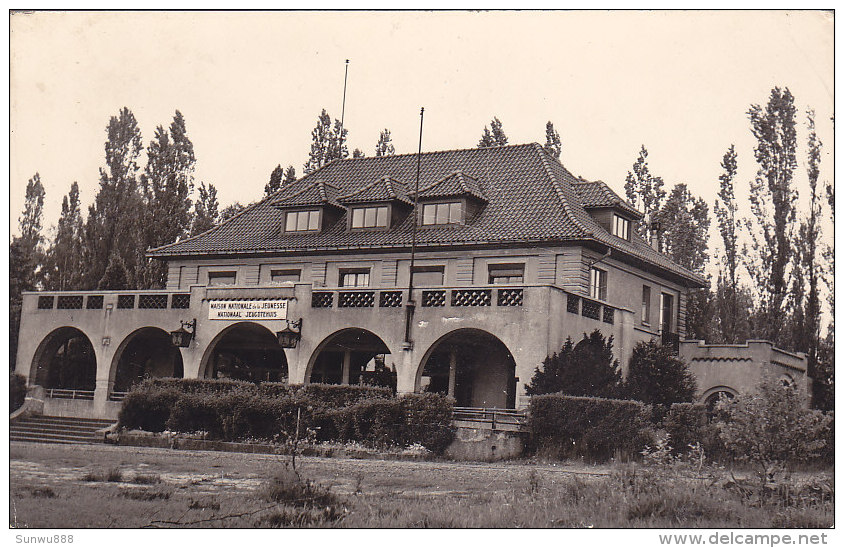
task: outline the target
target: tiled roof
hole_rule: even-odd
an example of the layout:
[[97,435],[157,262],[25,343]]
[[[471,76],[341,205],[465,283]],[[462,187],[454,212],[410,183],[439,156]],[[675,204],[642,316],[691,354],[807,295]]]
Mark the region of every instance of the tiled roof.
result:
[[403,183],[388,176],[377,178],[371,183],[349,193],[338,197],[338,202],[349,204],[356,203],[398,201],[412,206],[413,202],[409,197],[404,184]]
[[301,180],[286,186],[277,192],[269,202],[269,205],[280,207],[295,207],[325,205],[333,205],[337,207],[343,207],[337,200],[340,188],[334,184],[319,180],[316,181],[312,180],[305,182]]
[[449,174],[440,180],[424,188],[420,188],[419,195],[420,199],[429,198],[443,198],[465,196],[469,196],[485,202],[488,200],[483,192],[477,179],[464,173],[460,169]]
[[[576,191],[577,179],[537,144],[519,145],[422,153],[419,188],[428,190],[445,183],[480,193],[487,200],[469,223],[424,227],[417,229],[417,246],[422,248],[448,246],[562,242],[591,240],[601,242],[633,258],[662,268],[692,282],[703,283],[702,278],[675,264],[634,235],[631,242],[611,235],[586,212]],[[148,255],[161,258],[212,255],[267,254],[315,251],[398,248],[411,247],[413,215],[408,214],[389,230],[349,231],[345,213],[320,232],[286,233],[281,230],[284,212],[279,208],[326,203],[338,206],[338,196],[373,196],[390,186],[398,197],[398,181],[416,181],[417,154],[354,158],[334,161],[294,182],[203,234],[151,250]]]
[[622,198],[617,194],[602,181],[576,181],[573,186],[579,197],[581,202],[585,208],[598,208],[617,207],[632,215],[637,219],[641,219],[645,216],[631,204]]

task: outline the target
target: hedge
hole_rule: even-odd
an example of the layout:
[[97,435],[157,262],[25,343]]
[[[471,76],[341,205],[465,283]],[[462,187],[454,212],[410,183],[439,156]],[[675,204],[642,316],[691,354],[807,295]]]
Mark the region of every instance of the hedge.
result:
[[528,424],[533,448],[537,452],[553,458],[583,458],[598,462],[608,460],[614,457],[629,458],[638,454],[650,440],[650,407],[636,401],[608,399],[593,397],[577,397],[560,394],[534,395],[530,401]]
[[222,382],[220,387],[213,387],[213,381],[191,382],[157,379],[137,386],[125,397],[119,417],[119,426],[158,432],[165,430],[180,432],[206,432],[210,438],[226,440],[260,439],[283,441],[295,435],[297,424],[303,438],[308,430],[313,430],[321,441],[355,441],[375,446],[421,444],[435,452],[442,452],[454,436],[451,426],[452,400],[436,394],[392,396],[388,388],[328,385],[287,386],[280,383],[255,384]]

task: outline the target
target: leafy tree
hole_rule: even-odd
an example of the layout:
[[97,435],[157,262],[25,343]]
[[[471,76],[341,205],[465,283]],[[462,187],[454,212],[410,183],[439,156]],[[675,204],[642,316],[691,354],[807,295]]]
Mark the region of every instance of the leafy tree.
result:
[[655,220],[654,216],[661,208],[666,194],[663,189],[664,181],[659,177],[654,176],[650,173],[647,161],[648,152],[643,144],[638,157],[633,166],[633,171],[627,173],[626,181],[624,186],[627,199],[632,204],[641,210],[645,216],[643,221],[637,224],[637,230],[644,239],[650,241],[652,234],[651,222]]
[[57,225],[55,238],[47,253],[45,280],[45,287],[50,290],[61,290],[78,289],[81,285],[83,277],[82,250],[83,244],[82,240],[83,226],[79,196],[78,183],[73,181],[69,193],[62,199],[61,214]]
[[352,153],[352,157],[355,158],[361,158],[365,157],[365,153],[359,149],[355,148]]
[[793,172],[796,167],[796,132],[794,99],[787,87],[783,90],[777,87],[772,90],[768,103],[764,108],[757,104],[751,105],[748,114],[751,124],[751,132],[758,141],[754,151],[759,168],[750,189],[750,206],[755,222],[750,220],[746,222],[751,239],[751,252],[746,258],[745,263],[757,289],[759,302],[758,313],[763,337],[781,345],[784,321],[789,312],[787,298],[789,269],[794,255],[792,246],[795,218],[795,204],[798,194],[792,187]]
[[219,218],[219,222],[225,221],[239,213],[247,207],[243,205],[238,202],[234,202],[225,208],[220,212]]
[[805,409],[802,396],[797,389],[772,379],[764,379],[757,392],[742,394],[733,399],[721,399],[716,406],[723,419],[718,423],[722,440],[737,460],[748,463],[755,472],[763,488],[781,472],[796,464],[815,456],[825,446],[824,433],[830,426],[832,417],[815,410]]
[[702,198],[695,198],[688,189],[686,185],[681,183],[674,186],[668,198],[659,210],[654,212],[654,218],[660,225],[661,251],[678,264],[694,272],[702,273],[708,261],[708,232],[710,223],[708,206]]
[[560,137],[558,132],[554,130],[553,122],[549,121],[546,124],[546,141],[544,147],[545,150],[559,160],[562,152],[562,146]]
[[122,258],[118,253],[111,256],[111,257],[103,275],[99,281],[97,289],[108,290],[114,290],[131,289],[129,278],[129,274],[125,264]]
[[379,138],[375,148],[375,157],[387,156],[395,155],[395,148],[392,142],[391,134],[390,130],[385,128],[384,130],[380,132]]
[[297,180],[295,168],[290,164],[285,171],[284,176],[283,184],[288,184],[296,181]]
[[32,291],[37,288],[43,257],[41,246],[43,239],[41,232],[45,191],[38,172],[27,182],[24,209],[19,221],[20,236],[13,237],[10,246],[9,266],[10,284],[10,319],[9,326],[10,342],[9,346],[10,356],[10,369],[14,369],[16,361],[23,291]]
[[138,186],[138,159],[142,150],[142,137],[135,118],[129,109],[124,107],[117,116],[111,117],[107,129],[107,140],[105,144],[106,166],[100,169],[100,186],[93,205],[89,206],[89,212],[84,232],[85,272],[84,286],[88,288],[98,287],[108,265],[114,255],[119,255],[128,272],[130,283],[134,281],[135,268],[140,244],[138,236],[138,214],[142,204]]
[[219,222],[217,191],[214,185],[210,183],[206,186],[203,181],[198,188],[198,199],[194,205],[194,216],[191,231],[191,237],[200,234],[212,228]]
[[674,403],[689,402],[693,401],[697,388],[696,381],[683,360],[673,355],[668,347],[654,340],[638,343],[634,348],[629,364],[629,372],[624,386],[627,397],[651,404],[669,406]]
[[176,241],[189,233],[191,218],[191,203],[190,196],[193,191],[193,174],[196,162],[192,143],[187,135],[184,118],[177,109],[168,132],[161,126],[157,127],[154,138],[147,148],[148,161],[141,179],[141,187],[143,204],[142,213],[143,222],[139,231],[142,237],[141,244],[138,248],[136,286],[140,288],[162,287],[166,279],[166,265],[161,261],[156,260],[148,262],[144,255],[146,249]]
[[724,248],[716,288],[714,314],[718,328],[720,341],[728,343],[745,342],[750,332],[750,313],[752,302],[748,290],[740,286],[738,279],[738,267],[739,263],[737,203],[734,190],[734,181],[737,170],[737,154],[732,143],[721,161],[722,173],[719,177],[720,186],[714,209],[721,238]]
[[335,119],[333,128],[331,122],[331,117],[323,108],[318,118],[317,123],[311,134],[312,138],[311,148],[308,161],[304,167],[304,174],[308,174],[333,160],[348,157],[347,141],[346,137],[348,132],[347,128],[342,128],[339,120]]
[[266,196],[268,196],[276,192],[281,188],[283,180],[284,171],[279,163],[273,170],[270,176],[269,182],[265,187],[264,192]]
[[492,147],[499,146],[503,146],[508,143],[508,139],[503,129],[503,125],[497,117],[494,117],[489,126],[485,126],[483,132],[482,136],[478,144],[478,148]]
[[541,369],[537,367],[530,383],[526,387],[527,394],[531,395],[561,392],[570,395],[579,396],[615,397],[619,394],[622,381],[618,361],[613,359],[612,346],[613,337],[606,339],[597,329],[587,336],[584,332],[583,338],[576,346],[568,337],[560,352],[546,358]]

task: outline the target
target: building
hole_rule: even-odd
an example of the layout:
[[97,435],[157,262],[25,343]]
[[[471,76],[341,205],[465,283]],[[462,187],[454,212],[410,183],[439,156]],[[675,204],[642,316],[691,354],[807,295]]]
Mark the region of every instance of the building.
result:
[[[291,382],[355,383],[372,375],[380,363],[395,371],[398,392],[429,390],[453,394],[459,406],[513,408],[526,403],[524,386],[546,356],[560,349],[567,336],[576,340],[597,328],[614,339],[614,352],[625,369],[634,344],[657,337],[678,347],[693,365],[699,353],[713,359],[699,361],[701,397],[737,390],[719,358],[743,357],[747,352],[683,343],[687,291],[707,282],[657,252],[632,229],[642,215],[603,183],[576,179],[538,144],[339,160],[326,165],[203,234],[148,251],[148,256],[167,262],[169,274],[165,290],[40,293],[24,294],[17,370],[47,391],[46,414],[115,417],[121,398],[133,383],[146,376],[222,377]],[[805,385],[805,358],[766,362]],[[766,369],[753,361],[742,382]],[[418,169],[418,216],[413,212]],[[173,345],[173,337],[182,337],[184,346]]]

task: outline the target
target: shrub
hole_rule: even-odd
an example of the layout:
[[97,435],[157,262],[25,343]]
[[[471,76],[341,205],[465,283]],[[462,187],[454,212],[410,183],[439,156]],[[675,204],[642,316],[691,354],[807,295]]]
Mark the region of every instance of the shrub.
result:
[[697,403],[676,403],[671,406],[663,420],[660,426],[669,434],[672,451],[675,455],[687,452],[689,446],[695,443],[699,444],[707,457],[713,460],[723,460],[727,457],[727,453],[719,434],[716,424],[710,423],[705,405]]
[[345,441],[349,440],[358,441],[372,445],[383,446],[393,445],[401,441],[399,437],[404,421],[403,410],[401,404],[397,399],[374,398],[360,401],[337,412],[335,423],[339,439]]
[[140,386],[147,386],[163,388],[172,388],[184,393],[222,393],[237,389],[244,390],[256,390],[256,385],[247,381],[231,379],[193,379],[171,378],[150,378],[144,380]]
[[320,404],[328,408],[338,408],[351,405],[361,400],[373,398],[389,398],[393,396],[390,388],[359,385],[334,385],[314,383],[300,386],[297,391],[297,395],[316,405]]
[[803,397],[797,389],[771,379],[766,379],[759,385],[758,392],[741,394],[731,400],[721,399],[715,408],[724,413],[724,419],[718,422],[721,438],[737,460],[748,463],[756,473],[762,487],[775,478],[777,474],[793,465],[818,456],[825,443],[826,432],[833,418],[817,410],[806,409]]
[[649,404],[667,406],[676,403],[693,401],[697,388],[696,381],[685,362],[672,354],[670,349],[656,341],[641,342],[635,346],[629,364],[629,370],[625,386],[625,396]]
[[9,401],[10,407],[10,413],[13,412],[22,406],[25,400],[27,389],[27,382],[25,377],[19,374],[10,371],[10,383],[9,387],[10,391],[10,397]]
[[560,352],[546,358],[541,369],[537,368],[526,390],[528,395],[560,393],[576,396],[617,397],[622,385],[620,368],[617,360],[613,360],[612,345],[613,338],[606,339],[597,328],[588,336],[584,333],[583,339],[575,346],[569,337]]
[[403,445],[421,444],[434,453],[441,454],[454,439],[454,428],[452,424],[454,400],[444,395],[432,393],[425,393],[421,394],[406,394],[399,398],[404,418],[404,423],[400,438]]
[[152,384],[144,382],[134,387],[125,397],[118,415],[118,423],[120,427],[130,429],[139,429],[154,432],[160,432],[166,429],[166,425],[175,401],[180,397],[180,393],[173,386]]
[[529,412],[529,428],[534,449],[550,453],[558,458],[581,457],[596,461],[607,460],[617,454],[622,457],[629,457],[638,454],[648,442],[650,409],[640,402],[589,397],[576,397],[559,394],[535,396],[531,398]]

